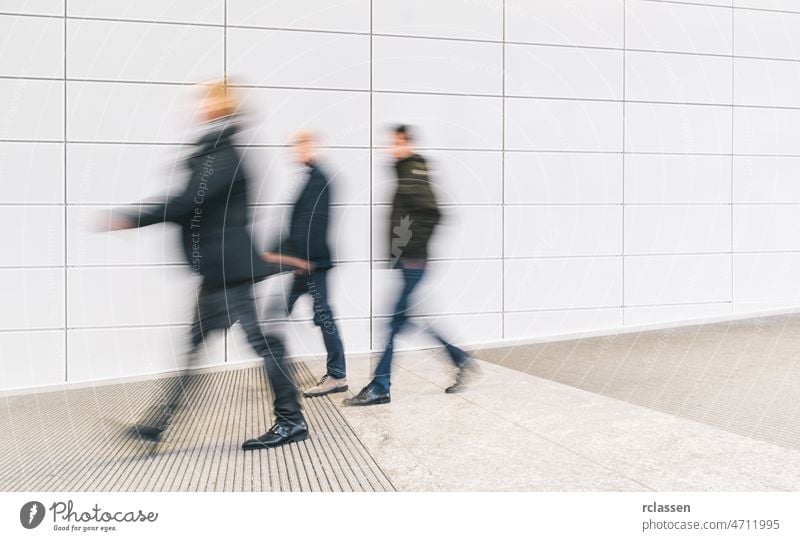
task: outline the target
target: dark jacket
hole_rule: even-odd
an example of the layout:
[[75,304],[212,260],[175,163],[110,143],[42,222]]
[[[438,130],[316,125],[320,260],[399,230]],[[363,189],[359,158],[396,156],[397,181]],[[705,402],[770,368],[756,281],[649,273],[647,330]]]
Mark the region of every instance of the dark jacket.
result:
[[306,182],[293,207],[290,219],[288,236],[283,239],[279,249],[281,253],[301,258],[313,262],[316,269],[327,269],[332,267],[331,255],[328,242],[328,231],[330,211],[330,189],[329,182],[326,176],[316,163],[312,162],[307,165],[307,175]]
[[397,187],[393,200],[389,227],[390,257],[395,265],[400,258],[417,259],[427,259],[429,242],[441,217],[435,195],[433,191],[426,162],[421,156],[415,154],[396,162]]
[[138,216],[131,216],[141,227],[162,222],[173,222],[182,226],[182,239],[186,258],[193,272],[202,276],[204,287],[218,287],[256,281],[272,272],[254,249],[248,229],[248,183],[239,153],[233,146],[232,136],[237,127],[230,121],[216,123],[198,142],[187,164],[190,172],[190,178],[183,192],[168,199],[166,203],[151,207],[143,207]]

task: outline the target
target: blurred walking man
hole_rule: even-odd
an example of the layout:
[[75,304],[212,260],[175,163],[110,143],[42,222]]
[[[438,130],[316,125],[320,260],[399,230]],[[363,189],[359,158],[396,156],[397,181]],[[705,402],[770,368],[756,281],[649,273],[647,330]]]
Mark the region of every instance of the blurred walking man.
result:
[[[414,150],[410,127],[400,125],[393,130],[393,154],[396,160],[397,187],[393,201],[388,233],[391,252],[392,267],[400,269],[403,277],[403,285],[395,306],[384,351],[374,372],[372,381],[355,396],[344,400],[343,404],[347,406],[363,406],[390,403],[390,381],[394,342],[397,335],[409,322],[409,303],[412,295],[425,274],[428,256],[428,247],[430,239],[441,217],[429,177],[426,161]],[[477,367],[467,353],[447,341],[429,326],[424,329],[443,345],[457,369],[456,382],[445,390],[450,394],[463,390],[470,374]]]
[[313,321],[320,329],[327,352],[326,372],[317,384],[303,392],[308,398],[347,391],[345,352],[328,298],[328,272],[333,266],[328,241],[328,232],[330,208],[330,188],[328,179],[316,160],[315,139],[312,133],[304,131],[295,135],[293,143],[297,161],[305,168],[305,183],[292,210],[288,235],[279,246],[280,254],[265,253],[265,260],[278,262],[279,254],[285,261],[295,257],[310,263],[310,271],[306,273],[296,273],[290,295],[287,301],[287,314],[291,314],[295,304],[302,295],[310,294],[313,305]]
[[[190,364],[198,355],[200,347],[210,333],[227,329],[238,321],[244,331],[251,346],[263,359],[274,397],[275,424],[265,435],[243,443],[243,449],[259,449],[302,440],[308,437],[308,430],[300,405],[296,386],[285,365],[285,349],[281,339],[276,336],[264,336],[258,322],[253,294],[253,283],[276,271],[275,266],[266,264],[255,250],[248,232],[247,179],[239,154],[233,145],[232,136],[237,129],[236,114],[237,106],[226,85],[220,82],[208,85],[202,104],[204,134],[200,137],[188,162],[190,178],[183,192],[154,207],[143,207],[139,213],[112,218],[110,229],[123,229],[146,226],[162,222],[173,222],[182,226],[185,255],[194,273],[202,277],[191,333]],[[174,416],[185,403],[194,379],[184,370],[178,379],[147,412],[142,423],[135,426],[137,434],[144,439],[158,441]]]

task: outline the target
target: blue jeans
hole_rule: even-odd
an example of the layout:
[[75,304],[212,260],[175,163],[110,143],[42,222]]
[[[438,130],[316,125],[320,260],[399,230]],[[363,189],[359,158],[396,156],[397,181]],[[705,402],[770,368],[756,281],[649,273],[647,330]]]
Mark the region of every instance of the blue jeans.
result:
[[314,324],[320,328],[327,353],[327,375],[334,378],[346,378],[346,364],[344,350],[339,331],[334,319],[332,311],[328,300],[327,269],[314,270],[308,275],[296,275],[293,284],[287,303],[287,313],[291,314],[293,307],[300,296],[307,293],[312,297],[314,314],[313,318]]
[[[384,351],[375,370],[372,382],[381,392],[388,393],[391,385],[391,368],[395,338],[409,322],[409,304],[412,294],[424,276],[425,268],[409,268],[401,266],[403,278],[403,286],[395,306]],[[454,364],[458,367],[463,366],[469,358],[466,352],[448,342],[430,326],[426,326],[424,330],[434,337],[446,350]]]

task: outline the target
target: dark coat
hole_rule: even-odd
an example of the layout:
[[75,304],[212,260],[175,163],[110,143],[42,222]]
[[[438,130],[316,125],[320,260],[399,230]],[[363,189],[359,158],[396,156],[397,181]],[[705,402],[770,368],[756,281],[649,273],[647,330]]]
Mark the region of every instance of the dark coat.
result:
[[330,189],[329,182],[326,176],[315,162],[307,164],[307,177],[306,182],[293,207],[291,213],[288,236],[282,240],[279,250],[283,253],[304,259],[313,262],[316,269],[327,269],[333,266],[328,240],[328,232],[330,213]]
[[421,156],[415,155],[396,161],[395,168],[398,181],[396,191],[394,195],[388,233],[389,234],[390,257],[394,265],[400,258],[415,259],[428,259],[428,245],[441,216],[429,176],[427,164]]
[[237,130],[233,122],[223,122],[199,139],[194,152],[188,160],[189,180],[183,192],[169,198],[166,203],[151,207],[143,207],[139,214],[131,217],[141,227],[162,222],[173,222],[182,226],[182,240],[186,258],[193,272],[202,276],[204,287],[218,287],[256,281],[274,272],[272,266],[266,265],[254,248],[248,229],[248,181],[238,152],[233,146],[232,134]]

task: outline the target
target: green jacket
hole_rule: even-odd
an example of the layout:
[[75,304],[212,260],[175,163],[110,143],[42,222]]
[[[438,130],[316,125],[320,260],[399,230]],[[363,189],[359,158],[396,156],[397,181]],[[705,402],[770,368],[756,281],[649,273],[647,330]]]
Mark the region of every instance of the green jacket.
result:
[[415,154],[411,156],[397,161],[395,167],[398,181],[393,200],[389,228],[389,236],[390,256],[393,266],[402,258],[413,259],[428,259],[428,243],[441,216],[431,182],[426,161],[420,156]]

